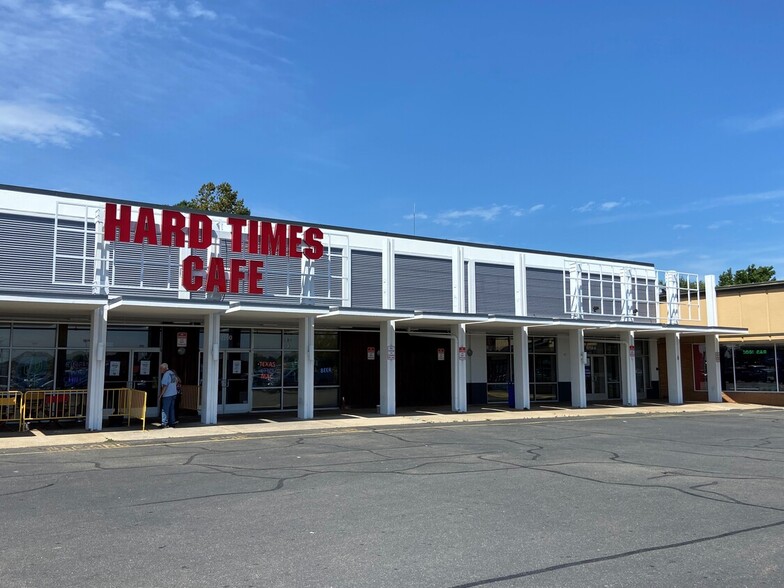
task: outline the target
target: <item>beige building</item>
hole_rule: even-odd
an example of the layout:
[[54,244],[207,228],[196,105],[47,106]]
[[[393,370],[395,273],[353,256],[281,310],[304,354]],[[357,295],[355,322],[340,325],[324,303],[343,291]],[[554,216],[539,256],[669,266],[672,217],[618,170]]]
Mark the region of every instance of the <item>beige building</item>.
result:
[[[722,287],[716,289],[717,314],[720,324],[747,328],[749,333],[741,335],[720,335],[721,390],[725,401],[777,405],[784,405],[784,280],[764,283]],[[682,375],[684,395],[685,400],[707,400],[706,364],[704,338],[683,336],[681,341]],[[667,395],[667,375],[665,366],[660,365],[660,380],[663,397]],[[707,313],[702,311],[701,316],[706,317]]]

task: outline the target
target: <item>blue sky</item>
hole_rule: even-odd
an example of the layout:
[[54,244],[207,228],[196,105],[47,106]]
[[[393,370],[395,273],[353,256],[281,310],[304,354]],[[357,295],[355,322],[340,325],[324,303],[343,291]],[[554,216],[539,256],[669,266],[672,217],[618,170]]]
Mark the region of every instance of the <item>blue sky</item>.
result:
[[649,262],[661,268],[702,274],[772,264],[784,275],[784,2],[483,1],[0,0],[0,183],[170,204],[194,195],[203,182],[230,182],[257,216]]

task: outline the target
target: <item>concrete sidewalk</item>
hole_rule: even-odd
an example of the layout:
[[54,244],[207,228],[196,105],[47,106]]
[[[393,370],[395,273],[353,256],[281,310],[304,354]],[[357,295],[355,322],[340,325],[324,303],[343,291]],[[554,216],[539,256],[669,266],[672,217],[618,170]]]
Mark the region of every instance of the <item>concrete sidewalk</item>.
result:
[[50,431],[37,429],[19,433],[9,433],[0,435],[0,449],[40,448],[109,443],[124,443],[205,438],[215,439],[224,437],[323,432],[333,430],[415,425],[507,421],[532,421],[544,419],[569,418],[624,417],[646,415],[665,415],[756,410],[763,409],[784,410],[784,407],[730,403],[708,403],[696,402],[679,405],[645,403],[636,407],[593,405],[583,409],[560,406],[538,407],[528,411],[487,407],[472,410],[467,413],[438,412],[423,410],[396,416],[385,416],[372,413],[343,414],[309,420],[286,420],[278,422],[263,418],[250,422],[222,423],[215,425],[190,424],[164,429],[154,423],[145,431],[136,429],[114,428],[97,432],[91,432],[75,429]]

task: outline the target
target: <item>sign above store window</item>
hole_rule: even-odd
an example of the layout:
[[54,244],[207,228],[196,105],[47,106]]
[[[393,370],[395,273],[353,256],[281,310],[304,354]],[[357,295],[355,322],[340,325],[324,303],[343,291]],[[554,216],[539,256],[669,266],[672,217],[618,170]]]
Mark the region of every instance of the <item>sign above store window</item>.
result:
[[[139,207],[134,219],[132,206],[106,202],[103,235],[104,241],[206,250],[213,244],[212,220],[208,215],[199,213],[185,213],[174,210],[160,210],[160,224],[156,224],[156,210],[150,207]],[[270,255],[317,260],[324,255],[323,232],[320,228],[230,217],[226,219],[231,233],[230,246],[232,253],[266,256]],[[262,279],[263,259],[229,259],[228,268],[223,258],[215,256],[210,258],[206,269],[204,258],[191,254],[182,261],[182,286],[189,291],[198,291],[239,293],[241,281],[246,281],[248,294],[263,294]]]

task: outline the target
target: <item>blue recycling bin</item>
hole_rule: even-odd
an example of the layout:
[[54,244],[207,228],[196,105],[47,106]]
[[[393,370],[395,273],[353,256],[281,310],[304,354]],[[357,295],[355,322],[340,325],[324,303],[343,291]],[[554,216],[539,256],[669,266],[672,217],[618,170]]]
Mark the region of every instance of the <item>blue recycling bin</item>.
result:
[[508,406],[513,408],[515,405],[515,394],[514,383],[511,382],[507,384],[508,396]]

